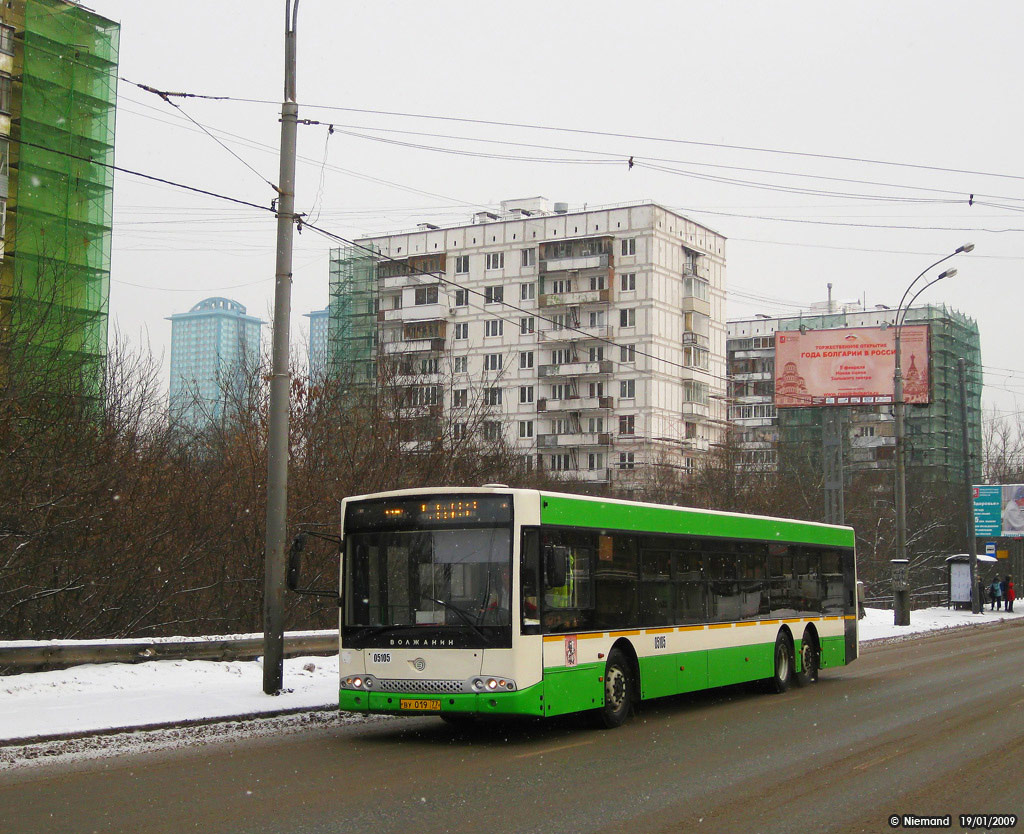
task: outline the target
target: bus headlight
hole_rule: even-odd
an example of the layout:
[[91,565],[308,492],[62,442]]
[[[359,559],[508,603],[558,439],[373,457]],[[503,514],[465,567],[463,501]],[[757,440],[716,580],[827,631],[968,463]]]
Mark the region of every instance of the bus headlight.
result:
[[503,691],[507,692],[516,690],[516,685],[514,681],[508,678],[496,677],[474,677],[468,683],[468,690],[475,692],[483,692],[487,691],[494,692]]

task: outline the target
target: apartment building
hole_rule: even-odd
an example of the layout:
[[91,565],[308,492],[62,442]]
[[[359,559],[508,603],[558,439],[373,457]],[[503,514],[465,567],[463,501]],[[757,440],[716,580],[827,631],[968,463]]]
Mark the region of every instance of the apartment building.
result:
[[630,482],[643,477],[652,464],[666,464],[686,470],[721,437],[725,416],[725,237],[654,202],[571,211],[566,204],[533,198],[503,202],[501,212],[479,212],[467,223],[444,228],[424,222],[417,230],[369,237],[331,255],[330,347],[334,362],[364,369],[368,378],[379,380],[385,368],[397,369],[399,383],[409,385],[408,405],[443,415],[455,437],[475,428],[458,417],[477,402],[488,410],[480,430],[483,442],[503,436],[539,467],[590,483]]
[[311,381],[320,380],[327,374],[328,364],[329,307],[304,314],[309,320],[309,335],[307,348],[308,360],[308,376]]
[[179,425],[200,429],[230,418],[233,410],[247,407],[251,375],[258,366],[262,320],[247,314],[245,306],[231,299],[212,297],[195,304],[188,312],[171,315],[168,319],[172,325],[170,382],[169,396],[171,420]]
[[[815,305],[809,313],[779,318],[764,316],[728,322],[729,421],[735,426],[746,465],[751,468],[776,468],[780,456],[800,450],[820,454],[822,408],[775,408],[775,336],[780,331],[892,326],[897,310],[880,305],[870,310],[859,304]],[[975,320],[942,305],[924,305],[907,310],[906,324],[929,326],[930,403],[906,408],[907,466],[921,476],[955,482],[962,478],[963,461],[957,359],[967,359],[968,429],[972,460],[980,478],[982,376],[979,333]],[[845,467],[852,472],[877,472],[886,483],[894,466],[895,431],[892,405],[842,407]],[[908,386],[917,370],[912,366],[902,369]]]
[[94,366],[97,386],[107,347],[113,172],[107,163],[113,164],[119,25],[75,3],[58,0],[7,0],[0,5],[0,234],[3,240],[0,267],[0,325],[34,346]]

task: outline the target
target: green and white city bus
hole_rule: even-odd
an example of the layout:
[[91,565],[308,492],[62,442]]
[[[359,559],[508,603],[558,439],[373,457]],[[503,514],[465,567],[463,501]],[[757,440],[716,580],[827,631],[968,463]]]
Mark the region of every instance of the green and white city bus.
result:
[[754,680],[769,680],[777,691],[816,680],[819,669],[844,665],[858,657],[854,531],[849,527],[493,486],[404,490],[343,500],[340,635],[340,709],[357,712],[438,715],[449,720],[504,715],[552,716],[589,710],[606,726],[621,725],[636,701]]

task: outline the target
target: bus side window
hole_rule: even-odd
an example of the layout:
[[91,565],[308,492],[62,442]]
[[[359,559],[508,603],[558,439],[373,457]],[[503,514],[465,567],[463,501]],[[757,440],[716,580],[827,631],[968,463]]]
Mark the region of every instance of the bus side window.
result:
[[590,548],[576,544],[555,544],[549,540],[542,545],[542,561],[544,585],[542,616],[544,630],[560,632],[571,631],[588,627],[593,608],[592,591],[593,552]]

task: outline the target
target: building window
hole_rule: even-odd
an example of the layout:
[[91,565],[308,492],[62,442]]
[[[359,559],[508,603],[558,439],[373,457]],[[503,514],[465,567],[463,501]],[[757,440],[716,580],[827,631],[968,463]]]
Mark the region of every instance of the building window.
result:
[[501,319],[493,319],[485,321],[485,336],[490,337],[495,337],[503,335],[503,327],[504,321]]
[[457,289],[455,293],[455,307],[463,307],[468,306],[468,290],[464,289]]
[[453,358],[453,373],[466,373],[468,370],[468,357],[462,356],[458,356]]
[[485,288],[485,303],[503,303],[503,286],[490,286]]
[[588,420],[588,432],[592,434],[600,433],[604,432],[604,417],[590,417]]
[[636,273],[628,273],[620,275],[620,287],[621,291],[635,291],[636,287]]
[[550,282],[548,290],[549,294],[561,294],[571,292],[571,282],[567,279],[555,279]]
[[706,405],[708,401],[709,385],[705,383],[693,380],[683,380],[683,398],[684,402]]
[[535,331],[535,321],[534,317],[524,317],[520,319],[520,329],[521,335],[533,334]]
[[686,275],[683,279],[683,292],[684,296],[692,296],[706,301],[709,297],[709,283],[706,281],[695,276]]
[[684,366],[707,370],[709,367],[709,361],[710,351],[704,348],[694,345],[684,345],[683,350],[683,362]]
[[419,287],[415,289],[415,305],[418,306],[438,303],[438,289],[435,285],[430,287]]
[[501,436],[501,423],[497,421],[483,421],[483,436],[486,441],[496,442],[500,440]]
[[456,322],[454,328],[454,340],[464,340],[468,339],[468,323],[460,323]]
[[566,471],[572,468],[571,461],[571,456],[567,453],[562,454],[558,454],[550,456],[550,466],[553,471]]
[[635,399],[635,380],[620,380],[620,399]]
[[593,311],[589,313],[589,327],[603,327],[605,323],[605,313],[602,309],[601,311]]
[[11,113],[12,96],[12,78],[8,75],[0,75],[0,112]]
[[522,404],[534,403],[534,386],[520,386],[519,391],[519,402]]
[[624,435],[633,436],[635,433],[635,415],[621,415],[619,418],[619,434]]
[[520,369],[530,369],[534,367],[534,355],[532,351],[528,351],[526,352],[520,352],[519,357],[519,365]]
[[456,408],[464,407],[468,406],[468,389],[454,389],[452,395],[452,406]]
[[636,308],[620,309],[620,327],[635,327],[636,321]]
[[604,466],[604,455],[600,453],[588,453],[588,469],[591,471],[602,469]]
[[530,267],[536,264],[536,248],[529,248],[521,250],[521,263],[522,267]]
[[503,268],[504,264],[504,252],[499,252],[495,253],[487,253],[485,256],[485,266],[487,270]]
[[435,374],[439,373],[440,367],[440,360],[436,356],[431,358],[425,358],[420,360],[420,374]]
[[14,53],[14,37],[15,31],[13,27],[4,25],[0,25],[0,52],[13,55]]
[[598,291],[606,289],[606,277],[603,275],[595,275],[590,277],[589,282],[590,291]]
[[635,362],[635,344],[620,345],[620,362],[627,363]]
[[503,403],[502,388],[492,387],[486,390],[485,395],[485,403],[489,406],[497,406]]
[[486,354],[484,358],[484,367],[485,371],[494,371],[501,370],[503,362],[503,358],[501,354]]
[[604,360],[604,346],[593,346],[589,348],[589,362],[600,362]]
[[520,284],[520,300],[535,300],[535,295],[536,285],[532,282],[527,283]]
[[588,396],[591,398],[600,398],[604,396],[604,382],[590,382],[588,385]]
[[532,438],[534,435],[534,430],[533,421],[519,421],[519,438]]
[[570,392],[567,384],[563,383],[556,383],[551,386],[551,391],[550,398],[554,400],[561,400],[567,398]]
[[569,348],[560,348],[551,351],[551,364],[558,365],[565,363],[571,363],[573,359],[571,351]]
[[467,423],[463,422],[453,423],[452,430],[452,436],[454,440],[463,440],[468,436]]
[[461,255],[455,257],[455,274],[465,274],[469,273],[469,255]]
[[636,255],[636,238],[621,239],[621,255]]
[[618,468],[621,470],[631,470],[635,468],[635,453],[631,452],[623,452],[619,454]]

